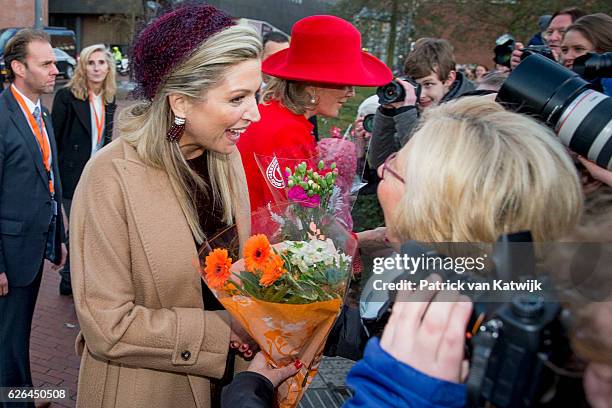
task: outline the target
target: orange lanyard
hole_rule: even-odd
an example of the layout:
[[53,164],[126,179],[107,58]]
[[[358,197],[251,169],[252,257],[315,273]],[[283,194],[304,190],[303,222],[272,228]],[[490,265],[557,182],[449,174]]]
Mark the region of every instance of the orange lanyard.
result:
[[89,98],[91,106],[92,109],[94,114],[97,131],[97,142],[99,146],[99,144],[101,139],[104,123],[105,107],[103,102],[102,100],[101,107],[102,105],[101,113],[100,117],[98,117],[93,98],[93,93],[89,91]]
[[[49,142],[43,133],[43,129],[38,124],[21,95],[11,86],[11,91],[13,95],[26,115],[29,123],[34,133],[42,153],[43,163],[49,175],[51,171],[50,160],[50,147]],[[49,188],[51,193],[54,193],[54,186],[51,177],[49,177]],[[41,122],[44,129],[44,122],[41,117]]]

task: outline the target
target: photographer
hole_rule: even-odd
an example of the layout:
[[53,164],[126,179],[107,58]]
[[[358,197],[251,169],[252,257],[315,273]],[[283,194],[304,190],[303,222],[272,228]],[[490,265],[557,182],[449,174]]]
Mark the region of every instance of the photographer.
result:
[[368,161],[373,168],[380,166],[390,154],[397,151],[404,146],[416,129],[420,114],[429,108],[457,98],[467,92],[474,90],[474,86],[462,73],[456,72],[456,67],[452,45],[444,39],[422,38],[417,41],[414,49],[406,59],[405,68],[405,73],[417,83],[420,89],[420,94],[417,101],[417,93],[414,86],[402,79],[396,79],[405,91],[405,97],[403,101],[382,105],[375,115],[372,141],[368,155]]
[[[378,170],[381,179],[378,194],[388,228],[387,238],[394,243],[416,240],[424,242],[476,242],[493,243],[501,234],[530,229],[536,241],[554,240],[575,226],[581,210],[581,195],[579,183],[573,164],[563,147],[549,130],[531,118],[504,110],[499,104],[479,97],[466,98],[445,104],[425,113],[422,127],[398,153],[389,157]],[[423,304],[412,303],[396,304],[393,319],[380,343],[375,339],[370,340],[363,359],[349,375],[348,384],[354,386],[355,396],[346,406],[389,406],[428,407],[456,407],[465,402],[465,387],[458,384],[462,379],[463,339],[458,333],[470,313],[468,304],[457,305],[443,301],[429,308],[419,329],[418,324],[424,312]],[[251,377],[252,382],[266,382],[262,377]],[[398,325],[404,326],[403,333],[395,332]],[[406,339],[404,350],[397,346]],[[440,352],[436,344],[443,344],[444,350]],[[424,342],[430,342],[426,348],[421,347]]]
[[552,16],[550,15],[543,15],[538,18],[538,23],[537,23],[539,30],[537,33],[532,36],[528,43],[528,46],[534,45],[538,46],[539,45],[545,45],[544,37]]
[[[597,53],[612,52],[612,17],[603,13],[598,13],[581,17],[568,27],[562,40],[560,62],[569,69],[573,69],[574,62],[577,58],[590,52]],[[592,82],[595,88],[612,97],[612,79],[608,78],[595,78]]]
[[[426,407],[439,408],[464,407],[466,400],[465,386],[461,384],[467,374],[468,363],[464,358],[465,330],[473,307],[468,298],[455,292],[438,292],[433,299],[423,298],[423,294],[402,292],[398,296],[391,316],[380,339],[374,338],[368,343],[363,360],[359,361],[348,374],[347,382],[355,391],[354,397],[345,404],[343,408],[362,407]],[[440,280],[439,276],[431,275],[429,281]]]
[[[561,43],[565,32],[567,28],[578,19],[587,14],[580,9],[575,7],[571,7],[557,11],[552,15],[544,36],[546,43],[553,53],[553,54],[558,61],[561,54]],[[515,69],[517,65],[521,63],[521,56],[524,45],[518,41],[515,45],[515,49],[512,53],[511,64],[511,70]]]
[[[500,235],[529,229],[535,241],[554,241],[572,229],[578,220],[582,202],[579,182],[571,159],[551,131],[527,116],[505,111],[499,104],[477,97],[467,97],[440,106],[425,113],[422,126],[398,154],[389,157],[379,169],[380,179],[378,194],[385,216],[389,240],[398,243],[414,240],[422,242],[460,242],[493,243]],[[396,303],[380,343],[375,339],[369,341],[363,360],[350,373],[347,381],[356,391],[348,406],[397,406],[398,397],[403,407],[464,407],[466,392],[462,380],[463,340],[454,324],[461,322],[464,329],[469,307],[453,303],[432,304],[424,314],[425,305]],[[439,313],[442,308],[445,314],[443,318]]]

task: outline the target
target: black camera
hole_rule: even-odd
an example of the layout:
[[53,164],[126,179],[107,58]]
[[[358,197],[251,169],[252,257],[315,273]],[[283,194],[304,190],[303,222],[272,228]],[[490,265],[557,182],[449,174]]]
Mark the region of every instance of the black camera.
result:
[[[496,39],[496,45],[494,49],[494,57],[493,59],[495,63],[506,66],[510,68],[511,64],[512,53],[515,49],[516,41],[512,35],[508,34],[504,34]],[[539,54],[554,61],[555,61],[554,55],[549,47],[545,45],[532,45],[522,49],[523,55],[522,53],[521,59],[533,54]]]
[[370,132],[370,134],[373,130],[374,122],[374,114],[369,114],[365,116],[363,120],[363,127],[366,132]]
[[[403,101],[406,97],[405,89],[396,79],[391,82],[383,86],[377,87],[376,94],[379,98],[379,104],[384,105]],[[421,87],[413,78],[406,76],[399,78],[408,82],[415,87],[416,103],[418,103]]]
[[[579,407],[584,400],[579,369],[568,370],[568,367],[576,367],[567,332],[568,314],[557,302],[545,302],[539,297],[525,294],[517,297],[509,303],[502,303],[489,319],[477,328],[468,346],[471,365],[467,385],[469,407],[483,407],[492,405],[499,408],[546,407],[568,406]],[[475,316],[482,312],[486,305],[474,304]]]
[[511,57],[516,43],[515,39],[512,35],[508,34],[504,34],[496,39],[496,45],[494,49],[494,56],[493,61],[497,64],[506,66],[510,68]]
[[[466,406],[472,408],[491,406],[502,408],[551,407],[566,406],[579,407],[583,405],[584,397],[579,364],[575,363],[575,356],[571,349],[566,327],[569,325],[569,314],[557,301],[546,301],[544,295],[524,292],[512,296],[508,301],[490,302],[477,295],[470,296],[474,302],[474,309],[466,335],[466,356],[470,361],[470,372],[467,382],[468,400]],[[531,234],[526,231],[501,236],[493,247],[491,258],[493,262],[491,273],[494,277],[508,280],[535,275],[535,255]],[[368,336],[381,335],[390,316],[395,294],[390,292],[387,300],[371,297],[372,306],[379,303],[378,310],[375,316],[370,305],[362,305],[362,321]],[[402,245],[401,253],[414,258],[423,257],[430,259],[444,256],[420,243],[410,241]],[[484,279],[454,272],[436,271],[442,278],[466,282]],[[415,281],[425,278],[431,271],[418,270],[408,279]],[[544,286],[551,287],[552,283],[543,275],[538,275]],[[398,283],[407,276],[402,274],[392,280]],[[460,243],[458,249],[466,248]]]
[[[531,54],[524,59],[508,77],[498,93],[497,101],[518,112],[534,115],[553,129],[563,144],[575,152],[597,163],[600,167],[612,169],[612,98],[594,90],[592,85],[576,73],[539,54]],[[607,56],[597,60],[597,66],[601,66],[609,60]]]
[[521,60],[525,58],[530,55],[537,54],[541,55],[553,61],[556,61],[554,55],[549,47],[545,45],[532,45],[522,49]]
[[600,78],[607,78],[612,77],[612,52],[609,52],[600,54],[592,53],[588,53],[576,58],[573,63],[573,71],[580,75],[583,79],[590,80]]

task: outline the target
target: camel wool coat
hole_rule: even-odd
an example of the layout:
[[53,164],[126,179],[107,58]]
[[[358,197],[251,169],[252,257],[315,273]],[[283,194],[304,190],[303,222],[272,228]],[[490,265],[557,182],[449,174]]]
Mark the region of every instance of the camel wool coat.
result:
[[[75,192],[70,221],[70,246],[72,282],[76,310],[81,330],[77,339],[77,350],[81,355],[77,406],[90,408],[123,407],[137,408],[192,407],[205,408],[211,405],[209,378],[221,378],[226,367],[230,335],[230,320],[226,311],[207,311],[203,309],[201,278],[197,270],[197,252],[193,236],[173,191],[166,173],[143,164],[134,148],[121,139],[117,139],[99,152],[88,162]],[[245,190],[239,200],[237,223],[241,243],[249,234],[248,196]],[[239,154],[236,150],[229,158],[238,175],[239,186],[247,186]],[[246,367],[244,360],[236,358],[240,370]]]

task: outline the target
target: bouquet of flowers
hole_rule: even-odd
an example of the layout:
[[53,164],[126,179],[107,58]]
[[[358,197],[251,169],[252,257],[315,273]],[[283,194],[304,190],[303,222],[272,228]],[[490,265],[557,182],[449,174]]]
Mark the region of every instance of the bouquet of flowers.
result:
[[276,171],[279,175],[273,184],[268,177],[266,178],[275,201],[275,206],[289,205],[291,207],[320,208],[335,216],[348,230],[352,229],[350,189],[350,183],[346,183],[346,173],[342,174],[337,166],[336,162],[322,160],[316,161],[312,158],[307,160],[289,159],[280,159],[275,157],[257,156],[256,159],[263,172],[263,166],[268,163],[267,168],[284,166]]
[[290,212],[284,211],[277,213],[268,208],[262,208],[252,218],[259,220],[265,233],[251,236],[244,245],[241,260],[232,259],[226,248],[217,246],[214,239],[209,240],[210,251],[206,255],[201,272],[204,280],[225,308],[232,316],[258,344],[272,366],[283,366],[297,359],[303,362],[302,371],[279,385],[276,404],[280,407],[295,407],[315,375],[329,333],[340,312],[349,283],[352,258],[357,244],[353,237],[331,217],[318,216],[321,225],[303,224],[302,219]]

